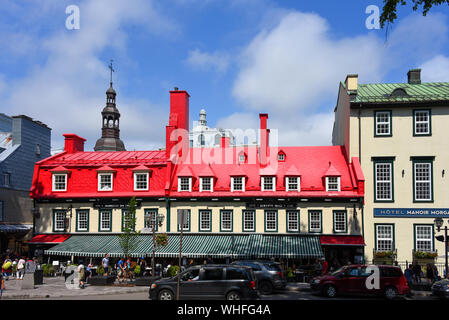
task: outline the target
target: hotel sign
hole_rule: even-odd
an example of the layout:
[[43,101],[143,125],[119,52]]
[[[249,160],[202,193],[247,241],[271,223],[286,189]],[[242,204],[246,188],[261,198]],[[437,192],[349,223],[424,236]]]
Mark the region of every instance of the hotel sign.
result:
[[426,218],[445,217],[449,218],[449,209],[445,208],[446,209],[436,208],[374,208],[374,217],[392,217],[415,218]]

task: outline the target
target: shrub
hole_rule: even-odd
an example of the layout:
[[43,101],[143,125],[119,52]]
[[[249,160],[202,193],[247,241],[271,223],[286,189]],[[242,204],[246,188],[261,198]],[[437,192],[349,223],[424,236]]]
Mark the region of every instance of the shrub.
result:
[[136,274],[140,274],[141,269],[139,265],[137,265],[136,267],[135,265],[134,272]]
[[105,271],[103,266],[99,266],[98,268],[97,266],[97,274],[102,276],[103,274],[104,276]]
[[392,258],[393,254],[393,252],[391,251],[378,251],[375,253],[375,257],[378,258]]
[[52,276],[54,274],[55,270],[54,266],[50,264],[43,264],[42,267],[43,272],[43,276],[47,276],[45,277]]
[[418,259],[433,259],[439,255],[435,252],[434,252],[417,251],[414,253],[414,257]]
[[173,277],[173,276],[177,275],[178,271],[179,271],[179,267],[177,266],[171,266],[168,270],[167,272],[169,277]]

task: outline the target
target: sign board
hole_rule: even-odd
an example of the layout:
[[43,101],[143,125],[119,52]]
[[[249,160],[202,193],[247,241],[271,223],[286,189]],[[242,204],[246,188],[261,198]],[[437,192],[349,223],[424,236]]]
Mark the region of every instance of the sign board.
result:
[[[178,224],[181,224],[180,222],[182,221],[182,224],[186,224],[188,223],[188,214],[189,210],[187,209],[178,209],[177,212]],[[182,214],[183,213],[185,214]]]
[[249,208],[271,209],[276,209],[289,208],[296,209],[297,205],[297,203],[285,202],[264,202],[260,201],[262,202],[246,203],[246,207]]
[[59,266],[59,261],[53,261],[52,264],[54,266]]
[[443,217],[449,218],[449,209],[433,208],[374,208],[374,217],[393,217],[398,218],[396,217],[411,218],[430,218]]
[[[93,207],[97,209],[127,209],[128,207],[128,202],[124,202],[120,201],[114,202],[110,201],[112,202],[97,202],[93,204]],[[139,208],[141,207],[141,201],[137,201],[136,203],[136,207]]]

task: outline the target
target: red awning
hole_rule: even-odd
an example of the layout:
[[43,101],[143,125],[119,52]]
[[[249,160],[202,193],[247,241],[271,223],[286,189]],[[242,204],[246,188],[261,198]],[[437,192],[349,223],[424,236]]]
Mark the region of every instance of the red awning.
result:
[[61,243],[68,239],[71,236],[69,235],[58,234],[52,235],[46,235],[42,234],[34,237],[30,240],[29,239],[28,243],[37,244],[54,244]]
[[345,245],[360,246],[364,246],[365,244],[362,236],[351,236],[343,235],[345,236],[331,235],[324,235],[319,237],[322,245]]

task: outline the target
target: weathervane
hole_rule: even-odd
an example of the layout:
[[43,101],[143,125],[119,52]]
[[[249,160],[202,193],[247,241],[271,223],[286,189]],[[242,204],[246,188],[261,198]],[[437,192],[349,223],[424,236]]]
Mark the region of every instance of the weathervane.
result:
[[110,63],[108,67],[110,70],[110,84],[112,88],[112,82],[113,84],[112,79],[112,73],[116,71],[113,69],[113,65],[112,64],[113,60],[111,58]]

